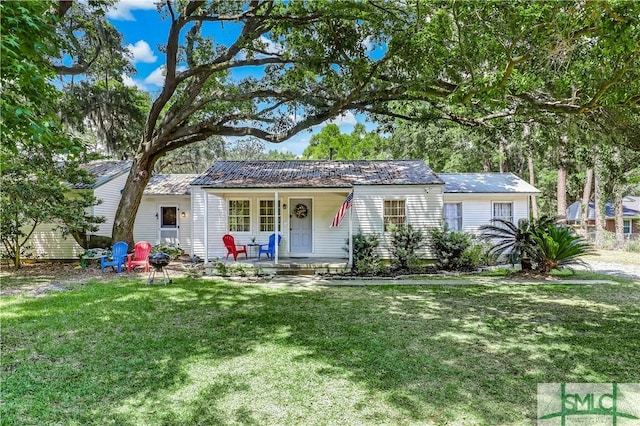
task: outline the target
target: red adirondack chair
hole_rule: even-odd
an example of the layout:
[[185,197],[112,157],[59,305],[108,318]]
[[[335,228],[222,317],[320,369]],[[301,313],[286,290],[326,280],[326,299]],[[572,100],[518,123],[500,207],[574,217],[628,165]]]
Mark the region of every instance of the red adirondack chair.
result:
[[233,257],[236,262],[238,254],[244,253],[247,259],[247,249],[246,245],[239,245],[235,244],[234,236],[227,234],[223,236],[223,242],[227,250],[227,259],[231,253]]
[[149,256],[152,248],[150,243],[145,241],[141,241],[136,243],[134,247],[134,253],[128,254],[127,256],[128,272],[131,272],[132,267],[140,266],[144,266],[145,272],[149,272],[150,268],[149,261]]

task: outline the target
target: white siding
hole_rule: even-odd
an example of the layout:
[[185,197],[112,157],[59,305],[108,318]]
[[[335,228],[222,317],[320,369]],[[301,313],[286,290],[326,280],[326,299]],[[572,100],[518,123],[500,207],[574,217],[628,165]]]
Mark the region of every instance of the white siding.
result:
[[213,259],[223,257],[227,254],[222,242],[222,237],[226,232],[226,208],[224,204],[224,198],[218,195],[211,193],[206,194],[201,187],[194,187],[192,189],[192,209],[191,213],[192,221],[192,254],[193,254],[205,259],[205,199],[208,203],[208,233],[207,238],[208,258]]
[[[389,258],[390,232],[384,232],[383,213],[384,200],[403,199],[406,203],[406,223],[411,224],[414,228],[422,230],[426,238],[429,229],[442,227],[442,186],[427,186],[415,185],[413,186],[356,186],[354,192],[354,206],[355,210],[354,233],[359,229],[364,233],[376,233],[380,235],[381,248],[380,255],[384,258]],[[428,250],[424,250],[423,255],[429,258]]]
[[94,235],[108,236],[112,236],[113,225],[116,211],[121,198],[121,192],[124,188],[128,176],[128,172],[105,183],[94,190],[94,195],[97,199],[102,200],[102,203],[94,207],[94,216],[101,216],[105,218],[105,222],[99,225],[99,230],[93,233]]
[[492,202],[513,202],[513,207],[514,223],[517,223],[519,219],[529,219],[529,194],[507,194],[485,193],[466,194],[448,193],[444,193],[444,203],[462,203],[462,227],[464,231],[476,234],[479,234],[479,226],[490,224],[493,217]]
[[192,254],[204,258],[204,231],[205,215],[204,204],[205,194],[201,187],[192,186],[191,191],[191,218],[192,244]]
[[[178,206],[178,238],[179,242],[178,247],[188,254],[192,254],[192,229],[191,220],[192,216],[191,209],[191,200],[190,196],[167,195],[163,196],[143,196],[135,221],[134,232],[134,241],[147,241],[154,245],[159,244],[159,220],[157,215],[161,206]],[[185,218],[181,217],[182,213],[186,214]]]
[[25,250],[25,254],[30,254],[33,258],[54,259],[66,259],[79,258],[79,255],[85,251],[78,245],[72,236],[62,237],[62,231],[53,229],[57,226],[48,222],[48,224],[39,224],[27,244],[30,248]]
[[[70,235],[63,239],[61,231],[55,230],[51,230],[56,226],[52,224],[41,224],[36,229],[27,245],[31,246],[30,252],[36,257],[48,259],[70,259],[77,258],[84,250],[75,241]],[[111,236],[115,214],[121,197],[121,191],[124,187],[128,174],[126,173],[113,179],[100,186],[92,192],[97,199],[102,200],[102,203],[93,207],[88,209],[88,213],[97,216],[101,216],[105,218],[105,222],[98,225],[100,229],[92,234],[106,236]]]

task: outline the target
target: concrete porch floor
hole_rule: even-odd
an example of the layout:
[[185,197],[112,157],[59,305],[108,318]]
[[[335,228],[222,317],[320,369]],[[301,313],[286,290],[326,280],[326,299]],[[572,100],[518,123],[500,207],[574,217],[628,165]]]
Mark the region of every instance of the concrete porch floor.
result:
[[324,273],[339,273],[348,270],[348,259],[343,258],[315,257],[285,258],[278,258],[278,264],[264,256],[260,259],[239,257],[237,261],[233,261],[232,256],[228,259],[220,259],[210,261],[214,266],[217,261],[223,263],[228,266],[237,265],[244,265],[251,268],[261,269],[264,273],[280,275],[304,275]]

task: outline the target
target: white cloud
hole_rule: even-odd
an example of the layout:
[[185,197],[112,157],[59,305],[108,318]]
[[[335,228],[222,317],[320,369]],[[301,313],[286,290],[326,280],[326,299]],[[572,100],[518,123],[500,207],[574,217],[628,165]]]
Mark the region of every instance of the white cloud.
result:
[[347,111],[342,114],[330,120],[324,122],[322,125],[323,126],[330,124],[335,124],[339,126],[344,125],[354,125],[358,122],[356,118],[352,112]]
[[131,12],[133,10],[154,10],[158,7],[155,4],[157,0],[121,0],[107,11],[107,17],[116,20],[120,20],[135,21],[135,18]]
[[147,42],[143,40],[139,40],[133,45],[129,44],[125,47],[132,53],[132,59],[133,63],[141,62],[146,63],[153,63],[157,61],[157,57],[152,50]]
[[134,86],[141,90],[146,91],[148,91],[148,89],[144,82],[141,81],[133,78],[127,75],[123,74],[122,76],[123,82],[124,85],[128,87],[132,87]]
[[259,38],[259,42],[264,46],[263,48],[265,52],[272,54],[281,54],[285,52],[284,46],[271,40],[264,36],[260,36]]
[[160,87],[164,86],[165,76],[166,74],[164,65],[157,68],[148,75],[144,80],[144,84],[154,85]]

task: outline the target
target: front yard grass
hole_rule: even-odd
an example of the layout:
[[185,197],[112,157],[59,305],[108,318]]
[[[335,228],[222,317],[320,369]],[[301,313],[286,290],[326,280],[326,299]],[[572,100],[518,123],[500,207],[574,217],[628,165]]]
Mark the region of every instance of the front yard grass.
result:
[[142,281],[121,279],[107,282],[97,282],[38,297],[0,297],[2,329],[2,375],[0,425],[104,425],[249,424],[253,425],[416,424],[535,424],[537,382],[640,382],[640,282],[620,279],[610,285],[464,286],[398,286],[339,288],[250,285],[223,281],[178,279],[168,286],[145,286]]

